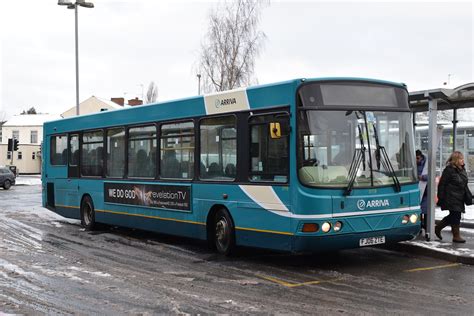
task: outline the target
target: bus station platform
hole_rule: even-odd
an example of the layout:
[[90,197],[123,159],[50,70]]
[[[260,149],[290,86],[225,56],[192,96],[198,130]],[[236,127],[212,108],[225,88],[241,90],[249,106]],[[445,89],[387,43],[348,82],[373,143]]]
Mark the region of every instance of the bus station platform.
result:
[[[452,238],[451,227],[449,226],[443,229],[441,233],[444,240],[439,240],[436,236],[432,236],[428,242],[425,236],[424,231],[413,240],[399,243],[389,248],[405,251],[416,254],[429,256],[446,260],[465,264],[474,265],[474,206],[467,206],[461,222],[461,237],[466,240],[466,243],[453,243]],[[448,214],[448,212],[437,209],[435,215],[436,223]]]

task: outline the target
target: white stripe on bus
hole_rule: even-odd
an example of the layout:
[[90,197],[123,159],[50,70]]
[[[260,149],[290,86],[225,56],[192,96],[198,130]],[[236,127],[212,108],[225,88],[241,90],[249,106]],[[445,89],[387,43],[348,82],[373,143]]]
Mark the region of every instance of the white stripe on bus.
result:
[[267,210],[277,215],[285,217],[301,219],[319,219],[328,218],[347,217],[365,215],[381,214],[390,213],[394,213],[412,211],[420,211],[419,205],[414,207],[409,207],[390,209],[379,210],[367,211],[347,212],[341,213],[333,213],[313,215],[303,215],[286,212],[277,211],[271,210]]
[[285,212],[289,212],[288,208],[284,204],[280,199],[271,186],[242,185],[238,185],[241,189],[246,195],[263,208],[270,211]]

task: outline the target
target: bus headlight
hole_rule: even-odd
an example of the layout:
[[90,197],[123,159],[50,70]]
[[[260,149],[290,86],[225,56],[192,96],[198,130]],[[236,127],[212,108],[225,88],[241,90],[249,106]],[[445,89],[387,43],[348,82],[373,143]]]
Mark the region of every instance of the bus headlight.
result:
[[342,227],[342,222],[338,221],[334,224],[333,230],[336,232],[340,231]]
[[321,227],[322,231],[325,233],[329,232],[331,228],[331,224],[327,222],[324,222]]
[[408,215],[404,215],[402,218],[402,224],[407,224],[409,221],[409,216]]
[[410,217],[410,221],[413,225],[414,224],[417,222],[418,218],[418,216],[416,214],[412,214]]

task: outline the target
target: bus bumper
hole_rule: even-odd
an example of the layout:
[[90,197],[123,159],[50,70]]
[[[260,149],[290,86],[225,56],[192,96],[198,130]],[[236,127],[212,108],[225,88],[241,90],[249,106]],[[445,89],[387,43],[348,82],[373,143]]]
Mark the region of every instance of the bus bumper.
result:
[[294,235],[293,240],[292,251],[297,253],[312,252],[320,252],[345,249],[357,248],[361,247],[360,243],[362,239],[373,237],[384,237],[384,244],[390,244],[413,239],[418,235],[420,229],[420,225],[412,225],[388,230],[383,230],[360,233],[352,233],[336,235],[320,236],[312,236]]

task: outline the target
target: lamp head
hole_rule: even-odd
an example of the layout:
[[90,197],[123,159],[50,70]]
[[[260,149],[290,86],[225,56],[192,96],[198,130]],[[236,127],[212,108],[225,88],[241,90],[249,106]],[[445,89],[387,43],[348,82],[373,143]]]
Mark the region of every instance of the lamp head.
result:
[[89,8],[94,8],[94,4],[91,2],[87,2],[84,0],[76,0],[76,4],[82,7]]
[[58,0],[58,5],[62,5],[67,6],[73,5],[74,4],[70,1],[66,0]]

